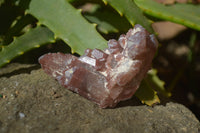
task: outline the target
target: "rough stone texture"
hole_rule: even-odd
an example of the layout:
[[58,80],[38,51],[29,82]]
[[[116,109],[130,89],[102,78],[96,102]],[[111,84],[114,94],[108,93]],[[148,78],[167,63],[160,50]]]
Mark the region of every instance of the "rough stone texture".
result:
[[[87,133],[140,133],[196,133],[200,132],[200,123],[192,113],[192,112],[182,105],[170,102],[165,105],[158,105],[151,107],[139,104],[136,98],[120,103],[115,109],[100,109],[97,105],[62,87],[52,78],[47,75],[40,69],[29,72],[32,67],[30,64],[30,70],[27,65],[20,65],[14,64],[15,68],[26,69],[28,73],[17,74],[15,70],[11,66],[0,70],[0,93],[7,97],[0,98],[0,133],[34,133],[38,132],[45,133],[64,133],[62,132],[76,133],[80,132]],[[7,70],[8,68],[12,68],[12,70]],[[10,73],[16,74],[12,76]]]

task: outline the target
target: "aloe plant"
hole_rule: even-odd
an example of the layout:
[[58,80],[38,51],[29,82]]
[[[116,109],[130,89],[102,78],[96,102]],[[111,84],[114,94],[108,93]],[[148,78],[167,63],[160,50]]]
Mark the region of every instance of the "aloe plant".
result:
[[30,9],[29,7],[28,13],[30,13],[36,17],[39,21],[39,23],[41,23],[47,26],[48,27],[54,32],[55,36],[60,38],[66,42],[71,48],[73,53],[75,52],[79,54],[83,54],[85,49],[90,48],[99,48],[101,49],[106,48],[106,40],[95,30],[96,24],[91,24],[85,20],[81,14],[81,10],[77,10],[73,7],[65,0],[58,0],[60,1],[52,0],[32,0],[30,4]]
[[[30,9],[28,12],[33,15],[39,20],[38,24],[43,24],[47,26],[54,32],[55,36],[61,38],[71,47],[73,52],[78,52],[76,53],[82,54],[85,48],[101,48],[101,49],[106,47],[106,41],[96,32],[95,27],[96,24],[89,24],[81,14],[79,9],[79,11],[72,7],[68,2],[63,0],[56,2],[59,7],[59,12],[54,10],[56,8],[53,0],[48,1],[48,2],[44,0],[40,1],[35,0],[31,0]],[[143,15],[141,10],[137,6],[137,5],[147,14],[158,18],[172,21],[183,24],[192,28],[199,30],[199,9],[200,9],[198,5],[180,4],[176,4],[171,6],[167,6],[157,3],[152,0],[147,1],[141,0],[133,0],[135,1],[127,0],[101,0],[105,3],[110,5],[122,16],[125,16],[130,23],[131,24],[139,23],[147,29],[152,32],[151,24],[147,18]],[[94,23],[98,24],[99,31],[107,34],[111,32],[118,32],[129,27],[122,27],[115,24],[111,22],[112,20],[107,21],[108,16],[109,12],[105,15],[98,13],[100,14],[93,14],[94,16],[89,15],[85,15],[87,19]],[[19,32],[25,25],[31,22],[26,23],[22,26],[19,21],[8,33],[3,41],[3,45],[9,43],[13,36],[15,32]],[[114,20],[120,20],[120,16],[112,15],[116,17],[110,17]],[[28,2],[19,5],[26,9]],[[68,0],[73,3],[78,2],[77,0]],[[94,2],[100,3],[100,0],[95,0]],[[24,0],[19,0],[19,3],[23,3]],[[124,25],[127,25],[126,21],[124,21]],[[4,1],[1,2],[2,6],[5,1]],[[102,20],[104,16],[105,21]],[[14,56],[18,56],[17,54]]]
[[151,24],[147,19],[142,13],[142,12],[137,6],[134,1],[130,0],[104,0],[102,1],[106,4],[110,4],[115,10],[116,8],[116,12],[117,10],[121,16],[125,15],[125,16],[133,26],[137,23],[141,24],[144,27],[150,32],[153,33],[153,28],[152,30]]
[[14,40],[10,45],[3,47],[0,53],[0,67],[7,63],[8,63],[14,58],[17,56],[24,54],[24,52],[25,52],[31,49],[40,47],[42,45],[46,43],[54,41],[54,35],[48,28],[42,27],[39,26],[38,28],[32,29],[25,34],[20,37],[14,39]]
[[184,4],[176,3],[178,4],[169,5],[167,6],[156,2],[152,0],[135,0],[136,4],[147,14],[151,16],[153,16],[157,18],[170,21],[181,24],[194,29],[196,30],[200,30],[200,5]]
[[3,42],[4,45],[7,45],[12,42],[13,37],[15,36],[28,25],[31,23],[36,21],[35,17],[34,19],[29,13],[28,15],[22,16],[16,23],[12,28],[10,28],[6,34],[4,39]]
[[160,80],[158,76],[157,75],[157,70],[155,69],[153,69],[149,71],[146,77],[142,82],[139,88],[136,92],[135,95],[139,98],[141,102],[150,106],[156,103],[160,103],[160,100],[157,94],[157,92],[158,92],[165,96],[166,97],[170,97],[171,95],[171,93],[167,91],[166,90],[164,86],[165,85],[164,81]]
[[119,17],[119,14],[115,13],[116,12],[111,12],[108,10],[100,11],[102,10],[97,10],[92,13],[90,13],[84,14],[84,17],[89,20],[89,21],[97,24],[97,29],[102,33],[107,34],[112,33],[127,32],[130,27],[132,27],[130,23],[123,17]]
[[153,104],[160,103],[160,100],[158,96],[156,91],[153,89],[152,90],[152,86],[151,86],[144,80],[143,80],[140,86],[136,92],[135,94],[142,103],[147,105],[152,106]]

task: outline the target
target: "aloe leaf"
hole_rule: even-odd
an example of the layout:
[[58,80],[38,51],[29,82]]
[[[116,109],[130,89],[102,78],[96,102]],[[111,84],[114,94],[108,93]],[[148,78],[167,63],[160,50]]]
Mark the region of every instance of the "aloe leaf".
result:
[[161,80],[160,80],[158,76],[157,75],[157,70],[155,69],[153,69],[149,71],[146,78],[144,79],[152,88],[158,92],[159,92],[165,96],[168,97],[172,96],[171,95],[171,93],[166,91],[165,86],[164,88],[165,82]]
[[124,15],[133,26],[137,23],[141,25],[146,28],[149,32],[153,33],[153,28],[152,30],[151,24],[148,20],[143,14],[141,10],[137,6],[133,0],[103,0],[103,1],[106,5],[107,3],[111,5],[121,16]]
[[35,18],[34,18],[30,15],[27,15],[23,16],[17,21],[15,25],[8,30],[6,36],[5,34],[5,38],[3,44],[5,45],[9,44],[12,40],[13,36],[16,36],[23,28],[29,24],[30,24],[35,21],[36,21]]
[[84,15],[89,21],[97,24],[97,29],[101,32],[105,34],[112,33],[116,33],[120,31],[128,31],[129,28],[132,27],[129,23],[125,18],[120,16],[116,13],[107,11],[103,10],[105,11],[97,11],[99,10],[95,11],[95,12],[90,14],[86,14]]
[[43,44],[54,41],[54,35],[48,28],[44,27],[37,27],[27,32],[23,35],[19,37],[15,38],[13,42],[7,46],[3,47],[1,51],[0,52],[0,67],[1,67],[7,63],[9,63],[11,60],[19,55],[21,55],[25,52],[31,49],[40,47]]
[[93,49],[96,48],[103,49],[107,47],[106,43],[108,42],[97,32],[95,28],[96,26],[95,24],[91,24],[81,15],[81,11],[76,9],[65,0],[32,0],[30,3],[28,13],[29,13],[35,16],[39,21],[39,23],[41,23],[45,25],[49,28],[54,32],[55,36],[60,38],[70,46],[72,50],[72,52],[75,52],[79,54],[83,54],[85,49],[89,48]]
[[151,69],[147,74],[147,75],[143,80],[140,86],[135,95],[143,102],[141,103],[144,103],[150,106],[151,106],[156,103],[159,103],[160,102],[159,98],[157,94],[157,92],[163,94],[164,96],[169,97],[171,96],[171,93],[166,91],[165,87],[164,86],[164,81],[160,80],[158,76],[157,75],[157,70],[155,69]]
[[138,99],[144,104],[151,106],[157,103],[160,103],[160,100],[158,96],[157,97],[157,92],[144,80],[143,80],[140,85],[140,86],[136,92],[135,94]]
[[135,0],[135,3],[147,14],[151,16],[153,16],[157,18],[170,21],[181,24],[194,29],[199,30],[200,30],[200,5],[185,4],[181,4],[179,3],[171,5],[167,5],[167,6],[156,2],[152,0]]
[[19,7],[15,6],[12,2],[13,1],[8,0],[0,6],[0,19],[1,17],[0,24],[0,35],[4,35],[10,27],[13,22],[21,13]]

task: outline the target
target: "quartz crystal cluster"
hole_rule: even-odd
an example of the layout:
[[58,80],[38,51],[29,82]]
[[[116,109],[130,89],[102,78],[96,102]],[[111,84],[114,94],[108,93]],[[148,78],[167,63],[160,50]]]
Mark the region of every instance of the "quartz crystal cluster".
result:
[[134,28],[129,30],[124,36],[124,34],[119,37],[118,41],[113,39],[108,41],[108,48],[104,50],[94,49],[86,49],[85,54],[80,57],[79,58],[70,54],[56,53],[49,53],[44,55],[39,58],[39,62],[46,73],[52,76],[57,79],[59,83],[68,89],[96,103],[102,108],[110,107],[114,107],[119,102],[131,98],[138,88],[142,79],[144,78],[147,72],[151,67],[151,63],[158,46],[158,43],[154,35],[148,32],[141,26],[137,24]]

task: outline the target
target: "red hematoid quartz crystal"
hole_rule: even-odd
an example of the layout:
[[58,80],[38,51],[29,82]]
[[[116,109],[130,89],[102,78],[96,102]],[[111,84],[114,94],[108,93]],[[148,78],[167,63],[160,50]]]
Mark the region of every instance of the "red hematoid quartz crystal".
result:
[[44,55],[39,58],[39,62],[46,73],[52,76],[57,79],[59,83],[68,89],[98,104],[101,108],[112,107],[116,106],[117,103],[124,100],[130,99],[139,87],[141,81],[145,76],[147,72],[151,67],[151,63],[158,46],[158,43],[154,35],[148,32],[141,26],[137,24],[134,28],[129,30],[126,35],[121,35],[118,40],[119,41],[112,39],[108,41],[108,48],[104,50],[94,49],[86,49],[85,54],[79,58],[70,54],[56,53],[49,53]]

